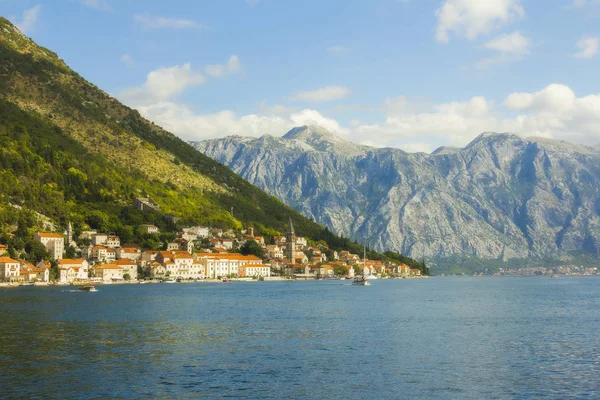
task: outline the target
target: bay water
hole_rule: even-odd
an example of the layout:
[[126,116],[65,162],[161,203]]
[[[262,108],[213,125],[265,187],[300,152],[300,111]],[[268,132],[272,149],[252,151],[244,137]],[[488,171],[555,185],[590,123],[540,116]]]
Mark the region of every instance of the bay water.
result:
[[498,398],[600,398],[600,279],[595,277],[521,277],[491,278],[440,278],[399,280],[376,280],[371,287],[355,287],[347,281],[101,285],[96,293],[72,291],[72,287],[46,287],[0,288],[0,397],[5,398],[194,398],[395,399]]

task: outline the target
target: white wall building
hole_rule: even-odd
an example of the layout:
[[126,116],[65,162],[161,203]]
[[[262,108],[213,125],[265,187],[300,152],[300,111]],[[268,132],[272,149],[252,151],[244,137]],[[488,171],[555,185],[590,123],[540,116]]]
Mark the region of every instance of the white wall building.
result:
[[39,232],[34,235],[34,239],[42,243],[50,254],[51,259],[55,260],[63,258],[64,250],[64,236],[60,234],[56,233],[49,233]]

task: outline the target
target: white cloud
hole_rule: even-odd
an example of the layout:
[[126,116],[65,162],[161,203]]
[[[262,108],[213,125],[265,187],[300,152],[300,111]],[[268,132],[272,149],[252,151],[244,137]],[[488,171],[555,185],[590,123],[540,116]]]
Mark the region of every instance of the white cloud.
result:
[[445,0],[441,7],[436,12],[437,19],[436,36],[437,41],[441,43],[448,43],[452,34],[472,40],[481,35],[503,26],[516,19],[521,18],[526,14],[519,0]]
[[510,94],[504,101],[504,105],[510,109],[519,111],[526,110],[536,110],[556,112],[561,112],[570,110],[574,105],[576,101],[576,94],[567,86],[559,84],[552,84],[541,90],[533,93],[522,92]]
[[280,136],[296,126],[315,124],[320,125],[334,132],[344,135],[348,131],[341,127],[337,121],[325,117],[315,110],[301,110],[286,116],[268,116],[253,114],[237,117],[233,111],[227,110],[210,114],[196,113],[190,106],[167,101],[136,107],[142,115],[169,130],[188,140],[198,140],[221,137],[228,135],[259,136],[266,134]]
[[341,54],[349,52],[350,50],[348,47],[339,45],[335,45],[327,48],[327,52],[331,54]]
[[512,32],[514,33],[501,35],[487,42],[482,46],[485,48],[497,52],[496,55],[479,61],[475,64],[477,68],[486,68],[496,64],[503,64],[520,60],[526,55],[530,53],[532,45],[531,40],[519,32]]
[[348,96],[351,92],[348,88],[341,86],[329,86],[310,91],[306,91],[300,92],[296,94],[291,99],[295,101],[318,102],[327,102],[344,98]]
[[131,67],[135,66],[135,63],[131,56],[127,54],[123,54],[120,59],[122,63],[129,67]]
[[485,43],[484,47],[488,49],[495,50],[502,53],[521,55],[529,54],[531,46],[531,41],[519,32],[513,32],[515,33],[501,35]]
[[574,57],[579,58],[590,58],[597,54],[600,46],[600,37],[589,37],[587,38],[583,38],[577,42],[577,46],[581,51],[575,54],[574,53]]
[[170,18],[159,16],[154,16],[146,13],[144,14],[138,14],[134,15],[134,21],[138,23],[143,27],[147,29],[160,29],[164,28],[179,29],[189,29],[204,28],[204,25],[188,19]]
[[237,55],[232,55],[226,64],[219,64],[209,65],[205,67],[205,71],[209,76],[216,77],[223,77],[227,75],[237,73],[241,71],[241,66]]
[[80,2],[84,5],[89,8],[92,8],[97,10],[109,12],[113,10],[111,4],[107,2],[109,1],[103,0],[80,0]]
[[34,31],[40,15],[42,6],[41,5],[37,5],[23,12],[23,16],[21,22],[15,21],[15,24],[22,33],[27,35],[32,33]]
[[146,104],[151,102],[168,100],[190,87],[201,85],[206,81],[205,75],[193,70],[190,62],[182,65],[177,65],[172,67],[162,68],[152,71],[146,76],[146,81],[142,86],[125,89],[119,96],[127,103],[132,104]]

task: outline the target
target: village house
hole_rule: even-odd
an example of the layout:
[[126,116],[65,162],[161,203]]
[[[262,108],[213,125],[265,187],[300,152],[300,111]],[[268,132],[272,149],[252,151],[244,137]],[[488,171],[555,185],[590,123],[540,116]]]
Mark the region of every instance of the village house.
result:
[[161,264],[157,262],[154,261],[149,264],[147,268],[148,268],[150,275],[153,279],[161,279],[165,277],[166,273],[166,267]]
[[187,251],[190,255],[193,251],[193,244],[192,242],[182,238],[177,238],[172,242],[168,242],[166,248],[167,251]]
[[270,277],[271,271],[271,267],[266,265],[260,264],[247,264],[239,267],[239,277]]
[[125,279],[126,274],[129,274],[129,279],[133,280],[137,280],[138,274],[138,266],[136,262],[128,258],[122,258],[122,259],[115,260],[113,264],[118,266],[123,269],[123,278]]
[[0,257],[0,279],[4,282],[16,282],[20,280],[20,265],[19,261],[12,259],[8,257]]
[[266,246],[266,250],[267,256],[271,259],[283,259],[284,255],[284,253],[283,248],[277,245],[268,245]]
[[79,258],[77,259],[59,259],[57,263],[60,274],[60,279],[58,280],[62,283],[71,283],[75,280],[87,280],[89,277],[89,262],[83,259]]
[[189,242],[191,242],[198,239],[198,235],[193,231],[187,231],[185,230],[179,233],[179,237],[188,241]]
[[223,248],[227,250],[231,250],[233,248],[233,244],[234,244],[232,239],[225,238],[221,238],[219,239],[213,239],[210,241],[213,245],[215,247]]
[[63,258],[64,248],[64,236],[57,233],[53,233],[39,232],[34,235],[34,239],[38,241],[44,245],[50,254],[51,259],[55,260]]
[[296,246],[299,248],[303,248],[307,246],[307,239],[304,237],[296,236]]
[[401,264],[399,267],[399,273],[403,275],[409,275],[411,270],[409,266],[405,264]]
[[309,260],[305,253],[302,251],[295,251],[294,256],[294,263],[301,264],[308,264],[309,262]]
[[116,252],[114,249],[103,246],[92,246],[91,258],[97,262],[106,263],[113,262],[116,258]]
[[155,202],[152,199],[143,197],[136,197],[134,201],[134,207],[137,209],[141,211],[160,211],[160,206]]
[[[236,253],[223,253],[219,254],[207,253],[195,253],[194,258],[204,266],[206,277],[215,279],[216,278],[231,276],[241,276],[240,268],[244,266],[254,266],[259,267],[263,265],[263,260],[253,255],[244,255]],[[246,270],[246,273],[265,273],[264,269],[259,268],[254,270]],[[269,275],[263,275],[266,276],[270,276],[270,267],[269,269]]]
[[6,245],[2,244],[0,244],[0,256],[2,256],[8,253],[8,249]]
[[20,260],[20,272],[21,276],[26,281],[33,282],[31,281],[48,282],[49,280],[49,274],[50,264],[46,267],[41,268],[34,266],[30,263],[24,260]]
[[274,243],[279,246],[281,247],[285,247],[286,241],[286,237],[284,236],[275,236],[274,239]]
[[107,238],[105,245],[107,247],[113,248],[120,247],[120,239],[118,236],[110,235]]
[[160,233],[160,229],[154,225],[142,225],[142,229],[145,234],[156,234]]
[[104,264],[102,265],[95,265],[92,270],[94,277],[99,278],[104,282],[123,281],[123,268],[114,264]]
[[421,276],[421,272],[420,270],[415,268],[416,269],[410,269],[410,275],[413,276]]
[[334,275],[334,267],[330,265],[315,265],[311,270],[312,273],[319,277],[333,277]]
[[196,263],[191,254],[186,251],[182,251],[162,251],[158,253],[155,259],[156,261],[164,266],[166,270],[165,275],[173,278],[190,279],[202,279],[204,276],[204,268],[200,263]]
[[96,233],[92,235],[91,240],[92,245],[97,246],[105,246],[108,238],[108,235],[103,233]]
[[142,258],[142,253],[140,248],[136,245],[123,245],[125,246],[115,249],[116,257],[117,259],[121,259],[126,258],[134,261]]
[[200,226],[196,226],[192,227],[188,227],[182,229],[184,230],[182,231],[193,232],[196,234],[197,238],[205,238],[209,237],[209,229],[208,227]]

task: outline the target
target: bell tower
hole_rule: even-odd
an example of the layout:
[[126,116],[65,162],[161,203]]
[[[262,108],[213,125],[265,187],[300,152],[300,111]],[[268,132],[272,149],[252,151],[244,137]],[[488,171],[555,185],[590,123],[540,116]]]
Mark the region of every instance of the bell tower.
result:
[[289,220],[288,230],[286,234],[286,248],[285,257],[290,261],[288,262],[294,263],[295,254],[296,250],[295,245],[296,238],[291,218]]

